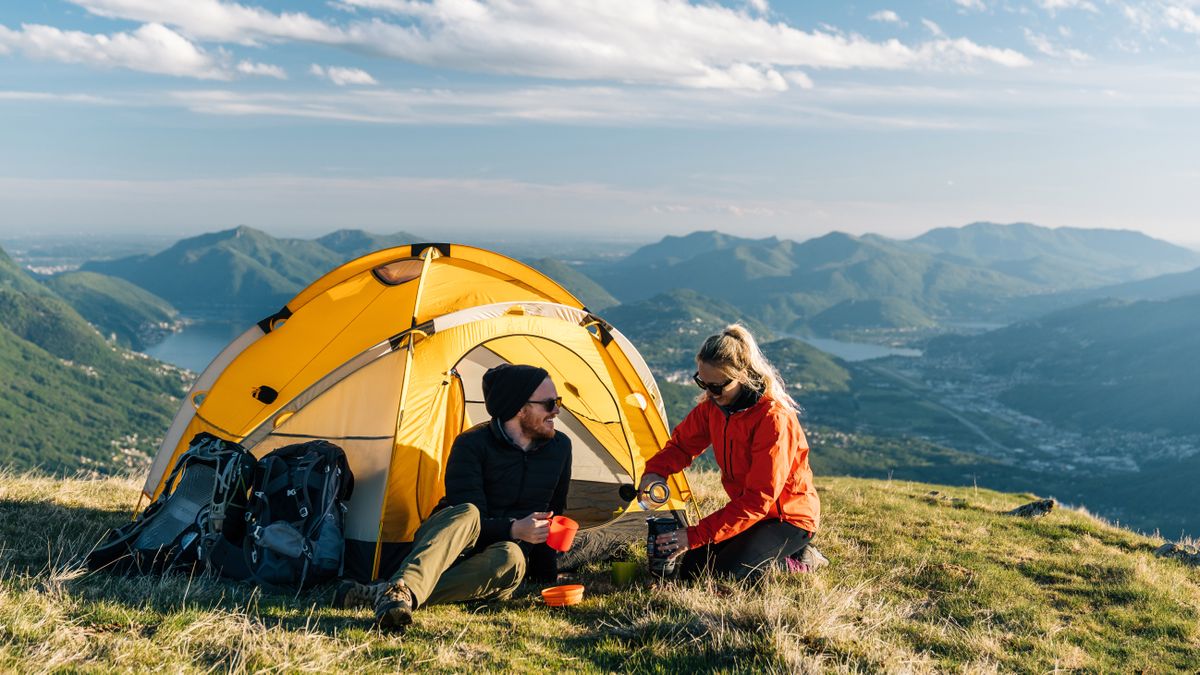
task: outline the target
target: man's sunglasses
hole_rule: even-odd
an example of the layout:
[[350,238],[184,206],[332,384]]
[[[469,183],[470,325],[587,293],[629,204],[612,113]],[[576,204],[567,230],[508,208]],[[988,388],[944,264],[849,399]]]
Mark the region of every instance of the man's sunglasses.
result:
[[561,407],[562,403],[562,396],[543,400],[529,400],[527,403],[539,404],[543,406],[546,412],[553,412]]
[[724,390],[733,380],[730,379],[720,384],[708,383],[701,379],[697,371],[693,376],[694,382],[701,388],[706,390],[715,396],[719,396]]

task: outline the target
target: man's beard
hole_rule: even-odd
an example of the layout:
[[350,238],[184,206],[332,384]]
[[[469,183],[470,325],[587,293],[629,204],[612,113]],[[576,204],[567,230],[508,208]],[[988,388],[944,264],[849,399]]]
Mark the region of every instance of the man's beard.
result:
[[527,414],[523,413],[518,417],[518,421],[523,434],[528,438],[534,441],[544,441],[552,439],[555,433],[552,425],[546,424],[539,424],[535,414]]

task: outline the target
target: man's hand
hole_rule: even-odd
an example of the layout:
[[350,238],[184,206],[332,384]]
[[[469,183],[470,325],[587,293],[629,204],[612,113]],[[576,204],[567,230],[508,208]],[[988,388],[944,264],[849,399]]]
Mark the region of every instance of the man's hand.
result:
[[674,531],[661,534],[656,537],[655,542],[656,551],[664,553],[666,558],[677,558],[687,551],[689,547],[687,532],[686,528],[681,528]]
[[534,512],[522,519],[512,522],[510,533],[512,538],[534,544],[540,544],[545,542],[548,536],[550,520],[554,512]]

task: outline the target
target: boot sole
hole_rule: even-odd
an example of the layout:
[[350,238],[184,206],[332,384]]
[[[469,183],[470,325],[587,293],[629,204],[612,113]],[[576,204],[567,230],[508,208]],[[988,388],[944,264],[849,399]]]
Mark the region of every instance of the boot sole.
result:
[[331,604],[335,609],[347,609],[346,600],[350,590],[353,588],[353,582],[341,582],[335,591],[335,594]]
[[412,624],[412,610],[407,604],[399,602],[392,602],[381,607],[376,613],[376,620],[378,625],[382,628],[387,630],[402,631]]

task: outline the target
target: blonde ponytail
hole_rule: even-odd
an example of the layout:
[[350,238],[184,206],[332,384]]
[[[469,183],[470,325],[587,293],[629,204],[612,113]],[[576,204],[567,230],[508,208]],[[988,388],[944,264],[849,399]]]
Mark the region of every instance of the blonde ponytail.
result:
[[798,406],[786,390],[786,386],[776,368],[768,362],[751,333],[740,322],[728,326],[720,333],[706,339],[696,356],[696,360],[721,369],[727,377],[736,380],[744,386],[759,391],[794,412],[798,412]]

